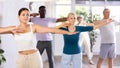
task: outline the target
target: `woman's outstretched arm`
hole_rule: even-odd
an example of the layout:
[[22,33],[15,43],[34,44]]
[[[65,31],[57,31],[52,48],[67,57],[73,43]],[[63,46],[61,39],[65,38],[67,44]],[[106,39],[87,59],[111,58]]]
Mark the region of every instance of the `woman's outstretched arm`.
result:
[[71,34],[76,34],[78,32],[70,32],[56,28],[50,27],[46,27],[34,24],[34,29],[36,33],[51,33],[64,34],[73,35]]
[[15,28],[17,27],[14,26],[10,26],[6,27],[0,27],[0,34],[13,34],[15,32]]

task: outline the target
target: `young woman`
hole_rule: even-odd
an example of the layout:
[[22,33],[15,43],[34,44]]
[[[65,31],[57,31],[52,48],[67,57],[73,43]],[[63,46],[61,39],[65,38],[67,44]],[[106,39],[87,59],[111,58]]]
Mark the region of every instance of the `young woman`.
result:
[[67,35],[65,34],[63,35],[64,39],[64,45],[62,59],[62,67],[60,68],[69,68],[70,63],[72,62],[73,66],[73,68],[82,68],[82,63],[81,48],[78,46],[81,46],[77,43],[79,42],[80,34],[81,32],[90,31],[94,29],[96,29],[100,27],[109,23],[109,21],[112,21],[110,20],[100,20],[95,22],[96,24],[92,26],[74,26],[75,24],[75,18],[76,20],[74,13],[69,13],[68,16],[68,20],[67,18],[68,23],[65,23],[57,27],[61,28],[60,29],[72,32],[76,31],[74,32],[79,32],[79,33],[72,35]]
[[29,23],[31,24],[28,24],[29,22],[28,23],[29,19],[29,10],[26,8],[21,8],[18,13],[18,16],[20,23],[18,26],[10,26],[5,28],[5,27],[1,29],[5,29],[5,31],[1,32],[0,33],[7,34],[5,33],[9,33],[13,34],[18,50],[18,56],[19,54],[16,64],[16,68],[43,68],[43,66],[41,56],[39,52],[36,47],[36,36],[33,34],[38,33],[48,33],[46,32],[55,33],[66,34],[70,35],[72,34],[76,34],[76,32],[70,32],[54,28],[50,28],[41,26],[39,25]]

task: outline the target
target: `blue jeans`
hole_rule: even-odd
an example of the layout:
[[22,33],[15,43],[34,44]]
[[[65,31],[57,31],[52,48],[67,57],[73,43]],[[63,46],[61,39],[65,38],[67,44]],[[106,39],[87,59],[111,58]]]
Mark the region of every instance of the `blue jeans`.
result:
[[81,53],[78,54],[73,54],[71,55],[67,54],[63,54],[62,57],[62,68],[69,68],[71,61],[73,65],[73,68],[82,68],[82,57]]

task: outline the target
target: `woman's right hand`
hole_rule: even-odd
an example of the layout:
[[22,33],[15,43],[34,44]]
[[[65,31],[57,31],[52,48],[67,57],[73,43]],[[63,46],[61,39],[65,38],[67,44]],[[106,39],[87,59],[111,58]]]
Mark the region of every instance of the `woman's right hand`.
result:
[[24,33],[25,31],[24,30],[17,27],[13,29],[10,31],[14,34]]

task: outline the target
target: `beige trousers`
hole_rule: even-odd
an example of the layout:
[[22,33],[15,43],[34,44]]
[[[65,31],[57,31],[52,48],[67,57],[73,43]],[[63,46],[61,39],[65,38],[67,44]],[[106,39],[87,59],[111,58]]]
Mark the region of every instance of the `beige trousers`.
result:
[[89,60],[92,60],[93,54],[91,51],[91,50],[90,46],[91,48],[90,39],[88,33],[89,32],[83,32],[82,34],[81,32],[80,39],[80,43],[81,47],[83,44],[85,47],[85,52],[87,55]]
[[39,51],[36,52],[32,54],[26,55],[19,54],[18,57],[17,61],[16,62],[16,68],[43,68],[43,65],[41,56],[39,52]]

